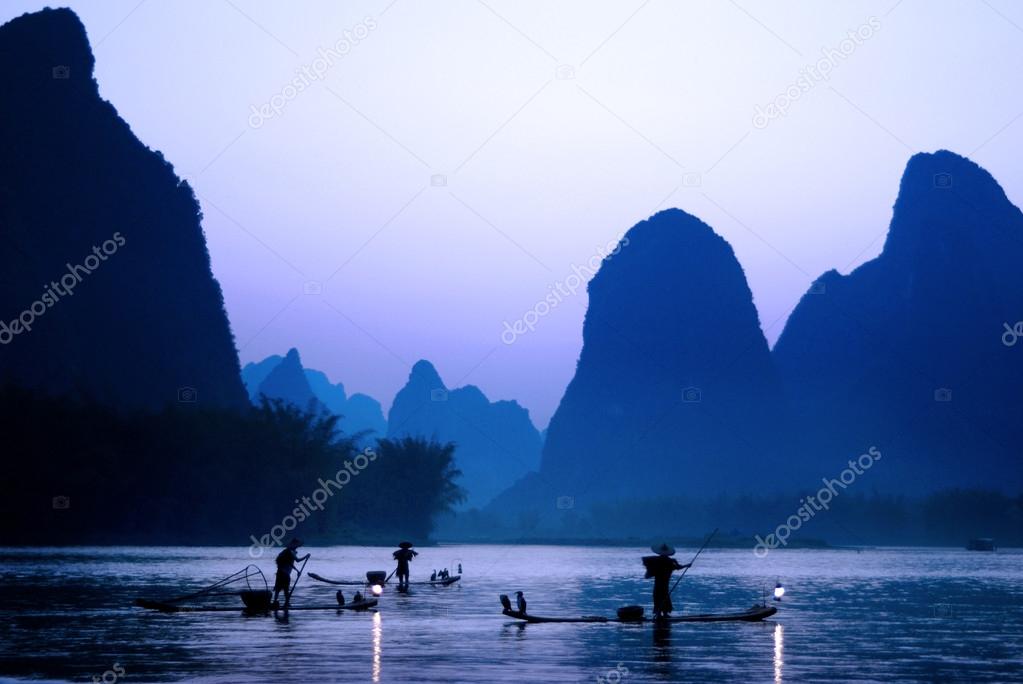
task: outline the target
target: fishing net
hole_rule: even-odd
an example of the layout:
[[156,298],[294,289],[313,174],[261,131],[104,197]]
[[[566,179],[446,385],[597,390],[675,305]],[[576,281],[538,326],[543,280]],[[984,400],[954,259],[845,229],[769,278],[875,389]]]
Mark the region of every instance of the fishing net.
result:
[[[264,592],[268,594],[270,590],[265,575],[257,566],[251,564],[241,570],[215,582],[200,590],[178,597],[165,600],[164,603],[173,604],[195,599],[217,596],[236,596],[245,591],[251,594]],[[241,586],[244,582],[244,590]]]

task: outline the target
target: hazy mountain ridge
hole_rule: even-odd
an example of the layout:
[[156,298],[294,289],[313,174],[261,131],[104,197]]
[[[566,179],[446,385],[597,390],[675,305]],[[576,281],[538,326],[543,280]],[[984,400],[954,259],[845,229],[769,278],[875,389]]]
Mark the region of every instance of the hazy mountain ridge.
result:
[[371,431],[365,438],[370,441],[387,435],[387,425],[379,402],[365,394],[355,394],[347,396],[342,383],[332,383],[326,374],[319,370],[304,368],[297,350],[293,348],[285,356],[273,355],[261,361],[247,363],[241,372],[252,401],[258,404],[261,395],[286,401],[304,409],[312,402],[315,409],[324,409],[341,417],[340,425],[343,431],[348,434]]
[[388,433],[389,437],[420,436],[456,444],[455,464],[464,474],[459,482],[468,492],[467,506],[481,506],[521,477],[538,466],[541,443],[540,434],[530,420],[528,411],[513,401],[490,402],[480,389],[472,385],[450,390],[445,385],[433,365],[422,359],[413,366],[407,384],[397,393],[388,416]]
[[1023,317],[1023,217],[988,171],[948,150],[911,157],[903,176],[884,248],[879,256],[845,276],[831,270],[820,278],[821,293],[803,296],[773,350],[807,451],[833,457],[858,453],[872,443],[887,453],[886,465],[871,474],[872,487],[917,493],[953,486],[983,486],[1011,490],[1023,486],[1018,446],[1023,438],[1023,355],[1001,340],[1006,328]]

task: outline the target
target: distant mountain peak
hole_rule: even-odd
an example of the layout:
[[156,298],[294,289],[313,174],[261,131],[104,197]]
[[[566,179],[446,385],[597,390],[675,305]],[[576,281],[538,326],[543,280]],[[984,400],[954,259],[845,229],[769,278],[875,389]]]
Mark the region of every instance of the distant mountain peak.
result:
[[409,377],[409,383],[419,386],[426,386],[430,389],[445,389],[445,386],[439,374],[433,364],[426,360],[419,360],[414,365],[411,370]]
[[946,150],[940,150],[933,153],[919,153],[910,158],[904,171],[882,257],[918,260],[944,252],[948,260],[956,262],[961,246],[979,244],[976,236],[981,235],[991,240],[989,246],[994,249],[1008,237],[1015,240],[1020,236],[1007,236],[1003,218],[1008,214],[1019,214],[1019,210],[1012,205],[1001,186],[989,172],[968,158]]

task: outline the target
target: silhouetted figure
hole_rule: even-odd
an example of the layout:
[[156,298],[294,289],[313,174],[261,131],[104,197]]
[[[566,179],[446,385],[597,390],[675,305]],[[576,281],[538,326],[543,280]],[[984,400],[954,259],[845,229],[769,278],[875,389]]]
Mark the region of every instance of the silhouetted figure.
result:
[[507,612],[512,610],[511,602],[508,596],[502,593],[499,597],[501,603],[505,611]]
[[356,592],[353,597],[353,603],[357,604],[363,601],[365,599],[364,598],[360,591],[356,591]]
[[297,549],[302,546],[302,541],[297,538],[291,540],[277,557],[276,562],[277,567],[274,590],[274,604],[277,605],[280,592],[285,591],[285,607],[290,606],[291,590],[291,574],[295,569],[296,562],[308,560],[310,553],[301,558],[297,554]]
[[409,578],[409,562],[419,554],[412,550],[413,543],[405,541],[399,544],[399,549],[393,552],[392,556],[397,562],[397,566],[396,573],[400,590],[408,588]]
[[433,570],[432,575],[431,573],[430,581],[436,581],[437,579],[437,574],[438,574],[436,570]]
[[651,549],[658,555],[643,557],[642,561],[646,569],[645,578],[654,578],[653,598],[655,618],[666,617],[672,612],[673,608],[670,595],[670,581],[673,571],[688,568],[691,564],[681,565],[672,557],[675,553],[675,549],[667,544],[653,545]]
[[345,599],[342,591],[338,590],[336,593],[336,598],[339,606],[344,606],[345,604]]
[[516,602],[517,608],[519,612],[525,614],[527,607],[527,603],[521,590],[516,593]]
[[460,576],[462,573],[462,567],[461,563],[458,563],[457,571]]

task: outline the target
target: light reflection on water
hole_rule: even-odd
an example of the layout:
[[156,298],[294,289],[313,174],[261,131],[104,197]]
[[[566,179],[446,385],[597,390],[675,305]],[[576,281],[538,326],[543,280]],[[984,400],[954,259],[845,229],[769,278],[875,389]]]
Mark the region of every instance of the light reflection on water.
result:
[[373,615],[373,630],[372,628],[373,639],[372,681],[375,683],[380,682],[381,675],[382,633],[381,614],[378,612]]
[[[1023,554],[1013,551],[983,554],[947,549],[888,549],[863,551],[778,550],[759,560],[748,550],[706,550],[675,593],[676,609],[685,613],[747,609],[780,577],[788,590],[774,619],[764,623],[681,624],[655,629],[652,625],[518,623],[501,616],[497,594],[524,590],[533,613],[544,615],[611,615],[624,604],[649,604],[650,582],[643,579],[642,548],[488,546],[424,547],[413,567],[413,580],[426,578],[432,569],[463,563],[466,579],[450,588],[418,587],[408,596],[385,590],[377,614],[339,614],[335,611],[292,611],[288,622],[233,613],[160,615],[131,607],[133,598],[184,594],[238,570],[250,561],[245,548],[99,548],[24,550],[0,549],[0,608],[7,609],[0,625],[0,676],[38,676],[65,681],[89,681],[119,663],[126,669],[125,681],[291,682],[296,681],[408,682],[593,681],[621,667],[629,671],[623,682],[726,681],[1010,681],[1023,673]],[[309,570],[329,577],[357,578],[368,570],[389,569],[390,549],[363,547],[312,548]],[[334,605],[334,587],[302,578],[294,604]],[[257,563],[272,577],[272,556]]]
[[783,682],[784,648],[783,627],[781,623],[776,623],[774,629],[774,678],[775,684],[780,684]]

